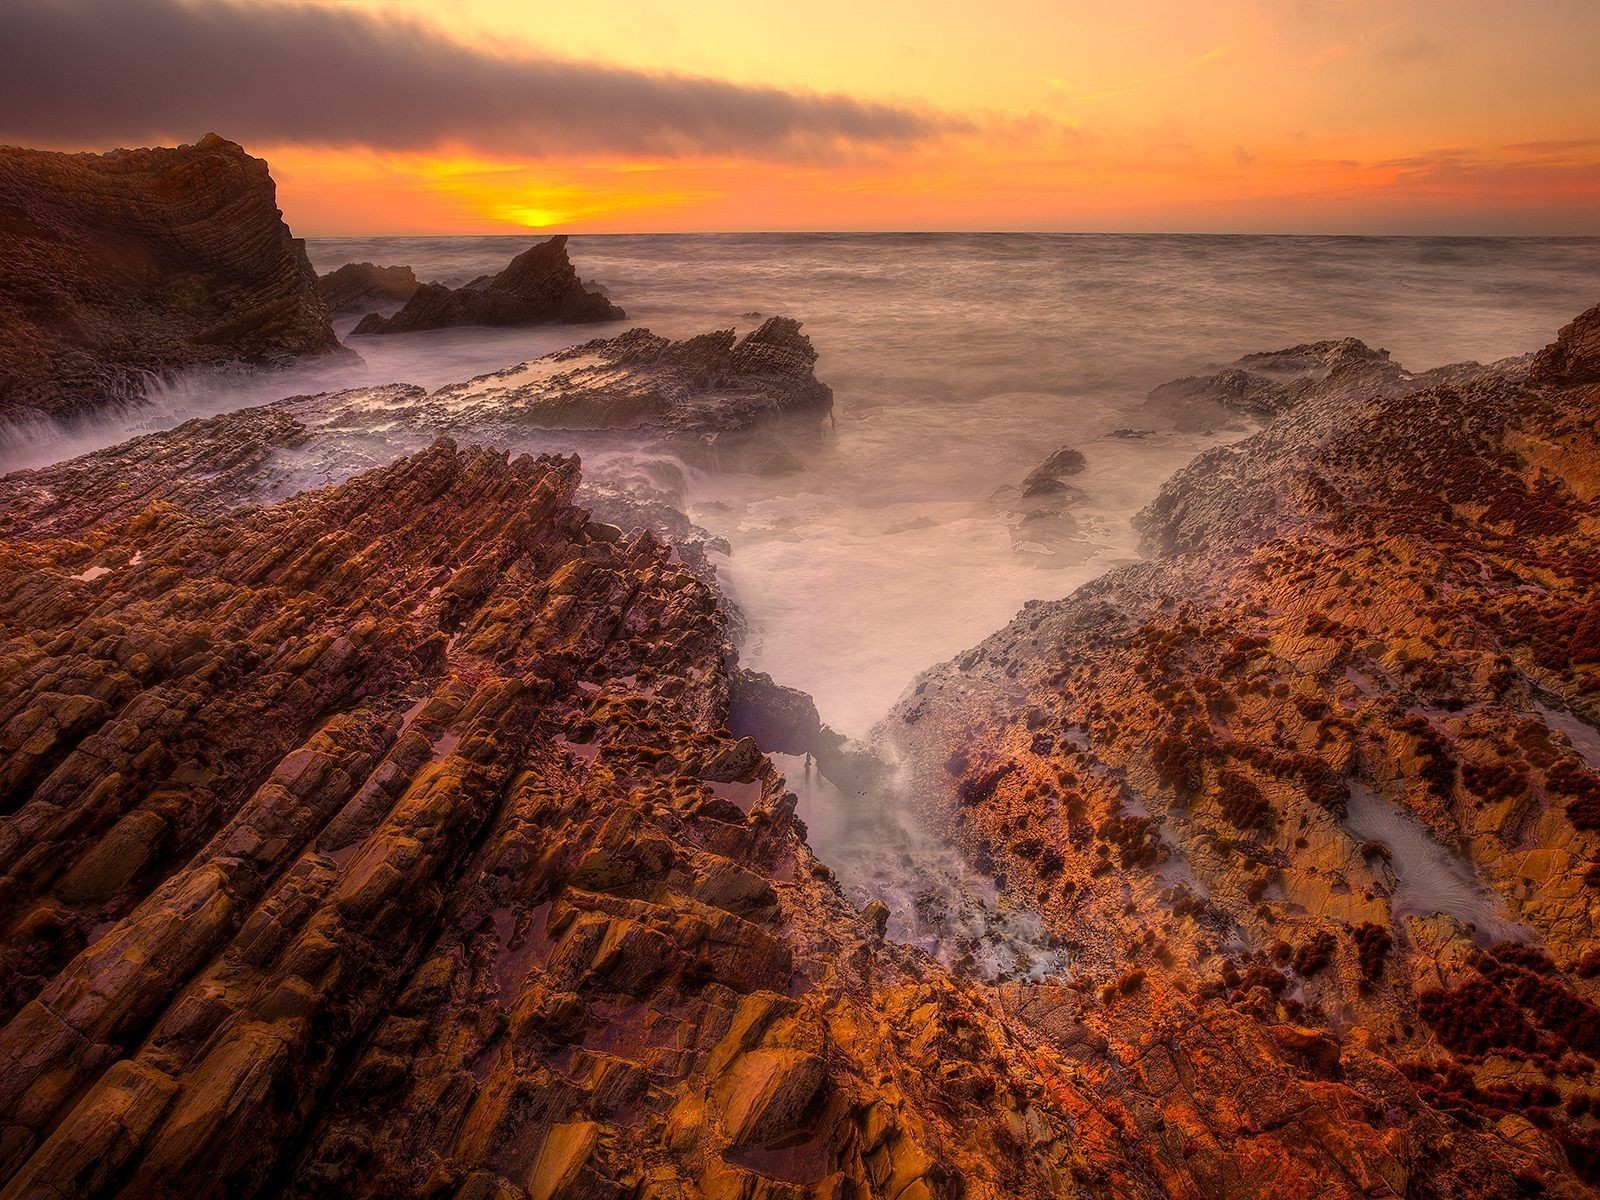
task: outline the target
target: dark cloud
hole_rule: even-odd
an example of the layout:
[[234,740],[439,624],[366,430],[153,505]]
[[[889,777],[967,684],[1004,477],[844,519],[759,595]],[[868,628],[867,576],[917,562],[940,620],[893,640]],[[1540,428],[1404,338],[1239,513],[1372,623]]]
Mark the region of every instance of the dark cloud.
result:
[[0,0],[0,139],[37,145],[129,145],[191,139],[212,128],[245,143],[359,144],[395,151],[459,146],[523,157],[576,152],[672,156],[699,153],[771,157],[823,157],[853,148],[913,143],[966,127],[959,119],[916,108],[547,58],[503,57],[462,45],[419,23],[335,7],[185,0]]

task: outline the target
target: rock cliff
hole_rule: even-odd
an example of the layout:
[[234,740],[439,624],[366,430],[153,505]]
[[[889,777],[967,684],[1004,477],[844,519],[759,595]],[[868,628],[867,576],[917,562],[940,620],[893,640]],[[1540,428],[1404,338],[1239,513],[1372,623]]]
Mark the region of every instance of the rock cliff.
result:
[[311,267],[276,209],[275,189],[265,163],[212,133],[191,146],[90,155],[0,148],[0,423],[43,417],[68,418],[139,397],[147,378],[188,366],[232,360],[260,363],[337,348]]
[[358,335],[410,332],[465,325],[510,326],[543,323],[585,323],[623,319],[626,314],[597,291],[586,290],[567,256],[565,235],[558,235],[519,254],[500,274],[482,277],[458,289],[434,282],[417,287],[403,307],[391,316],[368,314],[352,331]]

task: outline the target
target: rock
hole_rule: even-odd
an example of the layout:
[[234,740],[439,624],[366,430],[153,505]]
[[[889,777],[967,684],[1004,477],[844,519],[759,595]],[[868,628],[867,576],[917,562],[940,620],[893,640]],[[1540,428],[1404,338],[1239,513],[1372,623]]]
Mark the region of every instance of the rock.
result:
[[[1034,1108],[1037,1154],[994,1158],[1007,1118],[937,1067],[954,1046],[981,1077],[1035,1078],[991,996],[957,988],[927,957],[875,941],[809,850],[772,765],[727,727],[734,653],[713,587],[654,536],[598,523],[580,506],[578,462],[437,443],[307,494],[274,498],[283,461],[338,445],[336,409],[298,401],[211,418],[0,483],[5,536],[0,554],[0,1022],[0,1173],[29,1195],[421,1195],[605,1197],[637,1195],[644,1163],[657,1196],[784,1182],[866,1190],[877,1177],[914,1181],[980,1170],[1000,1195],[1050,1197],[1070,1175],[1071,1116],[1049,1099]],[[703,765],[752,794],[751,812],[707,796]],[[418,403],[417,389],[365,390],[351,405]],[[863,1141],[864,1115],[888,1105],[895,1129]],[[671,344],[632,346],[656,363]],[[85,561],[113,564],[86,581]]]
[[1538,384],[1564,386],[1600,382],[1600,305],[1595,305],[1561,329],[1555,342],[1547,346],[1536,355],[1530,373],[1531,380]]
[[1247,355],[1209,376],[1183,378],[1162,385],[1150,392],[1144,408],[1171,421],[1181,430],[1201,430],[1218,425],[1237,424],[1238,416],[1262,423],[1294,407],[1309,392],[1331,382],[1344,387],[1395,382],[1403,373],[1384,350],[1373,350],[1357,339],[1349,338],[1297,345],[1284,350]]
[[999,490],[994,497],[1005,513],[1013,546],[1019,553],[1038,559],[1042,565],[1069,565],[1082,551],[1082,531],[1071,510],[1087,498],[1082,489],[1065,482],[1065,478],[1082,472],[1087,466],[1083,453],[1073,448],[1061,447],[1027,475],[1020,488],[1008,486]]
[[557,235],[518,255],[501,273],[480,278],[458,289],[431,282],[417,287],[400,310],[387,318],[373,312],[359,322],[352,333],[360,335],[407,332],[467,325],[513,326],[543,323],[584,323],[624,319],[625,313],[597,292],[586,290],[568,259],[565,235]]
[[92,155],[0,147],[0,422],[73,417],[141,398],[149,375],[227,361],[269,365],[288,356],[323,353],[339,349],[309,263],[276,209],[275,189],[266,163],[213,133],[193,145]]
[[[711,440],[795,406],[814,425],[822,388],[792,321],[740,353],[731,332],[674,342],[633,333],[435,397],[405,386],[287,401],[182,426],[0,484],[0,1172],[15,1195],[171,1196],[768,1197],[1324,1196],[1592,1194],[1592,1097],[1600,1092],[1591,878],[1600,878],[1600,584],[1592,396],[1501,366],[1415,388],[1310,389],[1226,462],[1176,476],[1147,520],[1153,556],[1024,613],[981,646],[918,680],[888,728],[911,794],[1005,898],[1029,945],[1071,948],[1070,973],[1029,969],[985,983],[971,965],[1006,925],[971,923],[955,969],[887,937],[888,904],[852,905],[810,849],[763,739],[886,785],[890,773],[822,726],[807,698],[739,668],[713,576],[693,569],[656,533],[594,519],[576,459],[430,441],[371,464],[373,413],[414,440],[451,407],[481,403],[509,436],[520,404],[599,410],[606,376],[669,392],[652,419]],[[930,884],[916,914],[950,902]]]
[[[1099,1001],[1079,1016],[1128,1078],[1127,1129],[1167,1175],[1194,1183],[1227,1177],[1237,1194],[1376,1194],[1424,1177],[1437,1196],[1509,1195],[1518,1187],[1576,1198],[1600,1181],[1582,1146],[1591,1136],[1580,1096],[1600,1087],[1594,896],[1600,868],[1600,574],[1596,574],[1600,443],[1586,371],[1588,313],[1538,359],[1414,375],[1352,341],[1240,359],[1239,374],[1206,383],[1275,412],[1261,431],[1178,472],[1140,519],[1151,560],[1114,570],[1062,601],[1030,604],[1005,630],[918,680],[884,726],[932,820],[1073,946],[1074,983]],[[1253,1142],[1248,1156],[1231,1139],[1238,1128],[1295,1130]],[[1070,1040],[1076,1062],[1099,1061],[1088,1036]]]
[[1025,497],[1063,489],[1061,480],[1068,476],[1080,473],[1086,469],[1086,461],[1082,453],[1074,448],[1062,447],[1056,451],[1030,473],[1023,482],[1023,493]]
[[317,289],[331,313],[368,312],[376,306],[406,302],[417,291],[419,282],[410,266],[378,266],[368,262],[345,264],[329,274],[317,277]]

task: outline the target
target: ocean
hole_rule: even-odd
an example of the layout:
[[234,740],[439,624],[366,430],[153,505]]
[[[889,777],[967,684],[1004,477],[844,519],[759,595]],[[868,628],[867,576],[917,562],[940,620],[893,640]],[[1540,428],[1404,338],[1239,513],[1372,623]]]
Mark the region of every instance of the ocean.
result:
[[[0,469],[40,464],[184,420],[293,394],[392,381],[437,387],[639,324],[669,337],[732,326],[744,331],[779,313],[800,319],[819,352],[818,375],[836,391],[836,428],[798,471],[773,477],[689,472],[681,501],[692,518],[731,545],[724,581],[750,621],[743,661],[813,695],[825,720],[847,734],[864,736],[921,670],[983,639],[1031,598],[1055,598],[1138,553],[1130,519],[1171,472],[1207,446],[1245,434],[1245,427],[1176,433],[1139,409],[1152,386],[1250,352],[1349,335],[1388,349],[1410,369],[1529,353],[1600,296],[1600,239],[1467,239],[984,234],[920,235],[793,235],[573,236],[568,247],[580,275],[601,285],[629,314],[622,324],[521,330],[456,330],[351,340],[361,360],[308,363],[275,373],[194,375],[153,390],[150,407],[63,435],[0,447]],[[308,252],[320,272],[353,260],[412,265],[420,278],[458,284],[501,267],[536,238],[526,237],[309,239]],[[1085,455],[1074,537],[1043,547],[1018,528],[1018,487],[1031,468],[1067,445]],[[357,318],[335,321],[342,335]]]

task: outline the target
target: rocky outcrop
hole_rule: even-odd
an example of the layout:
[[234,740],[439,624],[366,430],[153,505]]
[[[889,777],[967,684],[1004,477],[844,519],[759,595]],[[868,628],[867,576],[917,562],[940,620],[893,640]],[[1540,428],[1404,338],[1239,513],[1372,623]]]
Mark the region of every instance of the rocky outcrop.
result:
[[1530,377],[1535,383],[1559,386],[1600,382],[1600,306],[1582,314],[1560,331],[1557,340],[1538,353],[1533,362]]
[[368,312],[379,306],[405,303],[417,290],[420,284],[410,266],[380,266],[367,262],[345,264],[332,272],[317,278],[317,290],[331,313]]
[[1240,427],[1243,422],[1265,423],[1307,401],[1322,398],[1357,398],[1373,392],[1408,387],[1415,391],[1471,378],[1484,369],[1477,363],[1454,364],[1414,375],[1392,361],[1387,350],[1374,350],[1353,337],[1294,346],[1283,350],[1246,355],[1211,375],[1186,377],[1159,386],[1149,394],[1144,407],[1151,415],[1170,421],[1180,430]]
[[[578,460],[427,442],[391,457],[443,412],[597,412],[607,381],[655,379],[677,399],[635,431],[756,421],[774,406],[727,397],[760,378],[818,419],[808,345],[789,324],[674,343],[635,332],[464,390],[376,389],[294,400],[194,423],[0,484],[0,1196],[199,1196],[1002,1200],[1064,1197],[1585,1197],[1600,1163],[1600,965],[1590,910],[1600,870],[1600,515],[1593,385],[1530,384],[1523,370],[1487,369],[1450,387],[1309,394],[1233,453],[1253,467],[1180,474],[1145,519],[1155,556],[1055,603],[1030,605],[1004,632],[918,681],[891,721],[899,775],[832,738],[804,697],[739,667],[712,580],[651,532],[597,521],[584,503]],[[1012,973],[894,943],[886,905],[855,909],[805,843],[794,797],[762,750],[828,754],[870,817],[890,791],[925,801],[983,876],[1074,952]],[[883,825],[887,858],[920,850]],[[919,924],[952,898],[918,894]]]
[[580,431],[652,431],[685,442],[694,439],[729,442],[762,426],[780,422],[814,430],[832,413],[832,390],[815,377],[816,352],[796,320],[775,316],[741,339],[730,328],[674,342],[637,328],[610,339],[588,342],[531,362],[440,389],[428,401],[440,418],[471,422],[516,421],[531,427]]
[[388,467],[268,506],[219,507],[190,488],[176,444],[205,447],[211,498],[254,495],[264,459],[303,436],[274,408],[198,424],[16,482],[0,563],[0,1019],[0,1177],[4,1196],[829,1196],[1056,1196],[1075,1186],[1077,1128],[1113,1137],[1056,1058],[1013,1035],[1000,997],[952,979],[922,955],[882,944],[802,843],[790,795],[766,758],[727,729],[732,651],[713,591],[652,536],[594,523],[576,504],[578,463],[435,444]]
[[[1138,1154],[1181,1195],[1589,1195],[1600,1182],[1600,1135],[1590,1098],[1600,1093],[1600,957],[1594,924],[1600,875],[1600,528],[1594,384],[1556,384],[1579,376],[1546,352],[1530,381],[1523,362],[1423,386],[1389,366],[1362,371],[1359,389],[1310,386],[1258,436],[1211,453],[1174,479],[1143,518],[1154,561],[1115,571],[1062,602],[1030,604],[1006,630],[922,679],[887,725],[934,816],[1073,946],[1085,1069],[1142,1110]],[[1593,323],[1597,308],[1564,332],[1563,363]]]
[[585,288],[567,256],[565,235],[557,235],[517,256],[499,275],[481,277],[458,289],[432,282],[418,287],[399,311],[388,317],[370,313],[352,331],[359,335],[408,332],[467,325],[512,326],[542,323],[585,323],[624,319],[625,313],[599,293]]
[[77,417],[106,405],[137,399],[150,376],[222,360],[266,364],[292,355],[322,353],[338,347],[311,268],[276,207],[274,186],[265,163],[212,133],[191,146],[90,155],[0,148],[0,422]]
[[[517,450],[547,448],[555,441],[574,449],[643,449],[722,469],[760,470],[772,458],[813,443],[831,411],[832,391],[814,376],[815,352],[796,321],[773,317],[741,341],[729,330],[674,342],[637,329],[430,393],[403,383],[298,397],[182,426],[36,471],[21,471],[0,480],[0,533],[19,533],[93,511],[96,519],[130,516],[156,500],[210,514],[245,503],[270,503],[310,487],[330,485],[427,445],[440,434]],[[638,472],[625,476],[614,472],[586,487],[585,505],[657,532],[693,558],[706,540],[670,502],[671,497]]]

